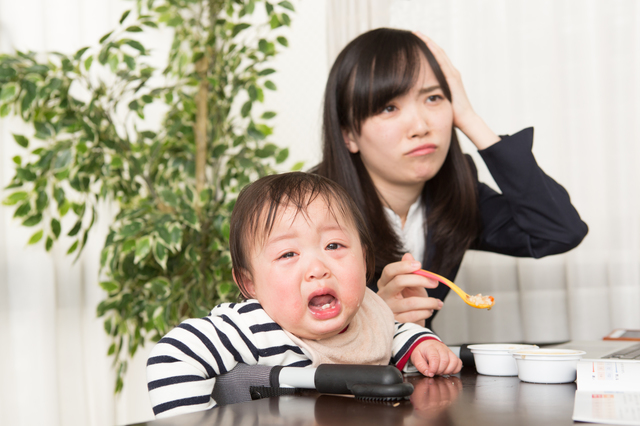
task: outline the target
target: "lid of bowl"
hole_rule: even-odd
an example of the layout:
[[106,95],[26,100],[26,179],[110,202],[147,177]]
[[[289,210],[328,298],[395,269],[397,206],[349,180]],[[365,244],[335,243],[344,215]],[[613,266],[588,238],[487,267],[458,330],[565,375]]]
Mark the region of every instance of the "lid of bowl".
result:
[[533,349],[520,349],[511,351],[512,355],[517,358],[532,358],[539,359],[543,358],[547,359],[563,359],[579,357],[580,358],[586,353],[585,351],[568,349],[559,349],[551,348],[547,349],[543,348],[535,348]]
[[535,345],[523,344],[481,344],[469,345],[468,348],[473,353],[478,353],[505,352],[509,352],[517,350],[535,349],[539,347]]

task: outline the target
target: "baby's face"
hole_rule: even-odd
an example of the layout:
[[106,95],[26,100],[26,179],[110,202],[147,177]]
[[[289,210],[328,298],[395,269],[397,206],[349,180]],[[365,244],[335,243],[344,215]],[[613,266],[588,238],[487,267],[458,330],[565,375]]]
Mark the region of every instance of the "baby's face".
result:
[[307,215],[288,207],[281,212],[264,246],[255,246],[251,253],[251,279],[247,286],[248,291],[257,299],[268,314],[284,329],[299,337],[317,340],[335,336],[350,323],[362,303],[366,286],[366,270],[364,254],[356,228],[336,212],[340,226],[327,207],[324,200],[318,198],[308,206]]

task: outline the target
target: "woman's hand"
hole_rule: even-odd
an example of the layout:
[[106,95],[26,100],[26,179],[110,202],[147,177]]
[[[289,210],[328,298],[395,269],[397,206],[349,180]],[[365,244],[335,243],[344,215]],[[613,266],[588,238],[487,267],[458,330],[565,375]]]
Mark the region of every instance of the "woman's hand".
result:
[[414,32],[415,35],[422,39],[433,54],[443,73],[451,91],[454,122],[454,126],[460,129],[476,146],[479,150],[487,148],[500,140],[500,139],[475,112],[472,107],[465,90],[460,73],[454,66],[444,51],[432,40],[419,32]]
[[434,288],[438,287],[438,282],[412,273],[421,267],[420,262],[416,261],[410,253],[406,253],[401,261],[388,264],[383,270],[381,277],[378,282],[378,294],[392,310],[397,321],[405,323],[415,323],[424,326],[424,320],[432,316],[434,310],[442,309],[443,303],[440,299],[429,298],[425,288]]

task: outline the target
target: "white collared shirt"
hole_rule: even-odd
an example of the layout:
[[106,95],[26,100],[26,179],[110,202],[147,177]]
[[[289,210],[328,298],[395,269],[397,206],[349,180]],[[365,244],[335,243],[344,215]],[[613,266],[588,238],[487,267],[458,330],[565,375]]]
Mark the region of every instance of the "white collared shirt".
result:
[[410,252],[417,261],[422,262],[425,251],[425,230],[426,224],[424,216],[424,210],[421,205],[421,196],[410,206],[405,223],[403,228],[401,218],[391,209],[384,205],[384,211],[393,229],[400,238],[400,240],[406,252]]

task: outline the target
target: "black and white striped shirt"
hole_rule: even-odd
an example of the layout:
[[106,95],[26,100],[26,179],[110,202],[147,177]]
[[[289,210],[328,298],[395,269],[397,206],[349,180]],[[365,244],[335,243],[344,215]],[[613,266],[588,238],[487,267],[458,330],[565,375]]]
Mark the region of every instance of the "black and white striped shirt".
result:
[[[208,317],[186,320],[163,337],[152,350],[147,363],[147,375],[149,394],[155,416],[164,417],[207,409],[218,405],[211,395],[217,376],[231,370],[239,363],[254,365],[307,367],[313,363],[309,358],[266,313],[256,299],[240,303],[222,304],[213,309]],[[391,363],[402,369],[406,366],[412,348],[423,339],[439,339],[429,330],[414,324],[395,323]]]

